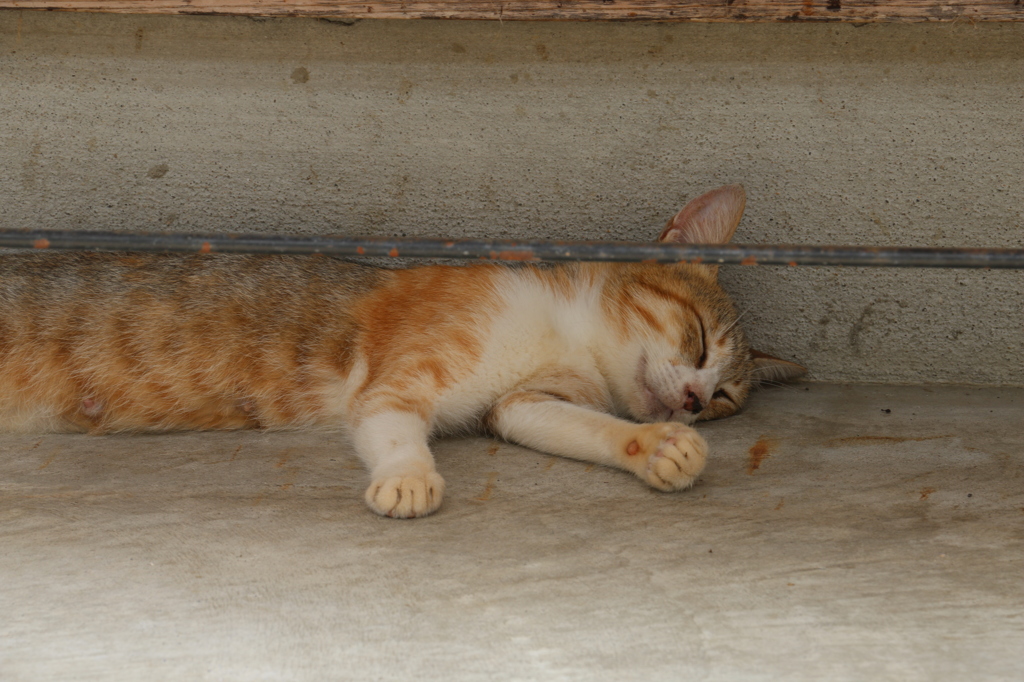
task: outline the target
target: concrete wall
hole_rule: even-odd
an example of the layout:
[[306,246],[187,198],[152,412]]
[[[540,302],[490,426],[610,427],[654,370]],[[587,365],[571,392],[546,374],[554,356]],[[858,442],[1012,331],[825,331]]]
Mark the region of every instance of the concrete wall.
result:
[[[0,226],[49,228],[646,239],[689,197],[720,184],[740,182],[748,188],[748,211],[736,241],[907,245],[1024,246],[1024,25],[745,25],[364,21],[350,25],[328,21],[197,17],[145,17],[0,11]],[[1024,273],[761,268],[724,270],[723,279],[746,311],[745,322],[759,348],[806,364],[820,380],[1024,384]]]

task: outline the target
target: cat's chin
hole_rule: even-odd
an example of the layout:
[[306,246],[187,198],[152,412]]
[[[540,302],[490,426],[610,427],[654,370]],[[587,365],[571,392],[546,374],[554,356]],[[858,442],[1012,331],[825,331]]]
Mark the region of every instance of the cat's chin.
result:
[[676,422],[691,425],[695,423],[697,419],[697,415],[684,410],[668,410],[664,416],[659,417],[657,421],[666,422]]
[[644,356],[639,363],[636,382],[640,390],[641,404],[635,415],[640,421],[653,423],[658,422],[676,422],[691,425],[697,421],[697,415],[682,409],[673,409],[660,399],[655,391],[647,384],[646,377],[647,360]]
[[656,395],[646,384],[642,384],[642,388],[645,401],[647,404],[647,413],[650,417],[650,421],[668,421],[674,411],[663,403]]
[[690,425],[696,421],[696,415],[684,410],[675,410],[669,407],[657,397],[656,393],[651,389],[641,377],[639,381],[644,405],[639,417],[641,421],[650,422],[678,422]]

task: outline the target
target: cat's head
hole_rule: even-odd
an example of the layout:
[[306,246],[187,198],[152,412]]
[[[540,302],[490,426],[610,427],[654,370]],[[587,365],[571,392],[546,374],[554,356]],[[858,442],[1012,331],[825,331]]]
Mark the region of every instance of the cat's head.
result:
[[[616,384],[618,396],[633,417],[646,422],[677,421],[686,423],[729,416],[738,410],[756,383],[793,380],[806,372],[802,366],[751,350],[743,333],[734,304],[718,284],[718,266],[637,264],[620,268],[608,294],[629,340],[619,358]],[[746,202],[743,187],[731,184],[695,198],[669,220],[658,241],[667,242],[720,244],[729,242],[738,225]]]

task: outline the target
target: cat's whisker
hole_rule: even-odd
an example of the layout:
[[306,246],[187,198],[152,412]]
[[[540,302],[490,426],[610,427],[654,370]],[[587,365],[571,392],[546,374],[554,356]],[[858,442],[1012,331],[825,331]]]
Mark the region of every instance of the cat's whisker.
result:
[[772,380],[762,380],[757,382],[757,386],[760,388],[769,388],[796,391],[804,390],[800,386],[796,386],[789,383]]
[[733,321],[718,333],[723,336],[727,334],[738,325],[742,318],[749,312],[749,308],[740,312]]

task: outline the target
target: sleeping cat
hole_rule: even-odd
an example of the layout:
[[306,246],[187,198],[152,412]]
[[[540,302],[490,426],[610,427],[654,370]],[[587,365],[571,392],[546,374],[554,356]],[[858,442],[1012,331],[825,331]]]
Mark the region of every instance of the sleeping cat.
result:
[[[109,432],[147,430],[333,427],[345,428],[372,476],[365,498],[373,512],[404,519],[430,514],[440,507],[445,486],[427,444],[432,435],[481,428],[505,439],[554,454],[626,469],[661,491],[689,488],[704,466],[708,446],[688,424],[734,414],[758,379],[790,379],[804,371],[797,365],[751,352],[739,327],[734,307],[717,283],[716,266],[582,263],[546,268],[487,265],[382,270],[326,257],[43,252],[0,257],[0,430]],[[661,235],[662,242],[726,243],[735,231],[746,201],[741,186],[726,186],[695,199],[670,220]]]

